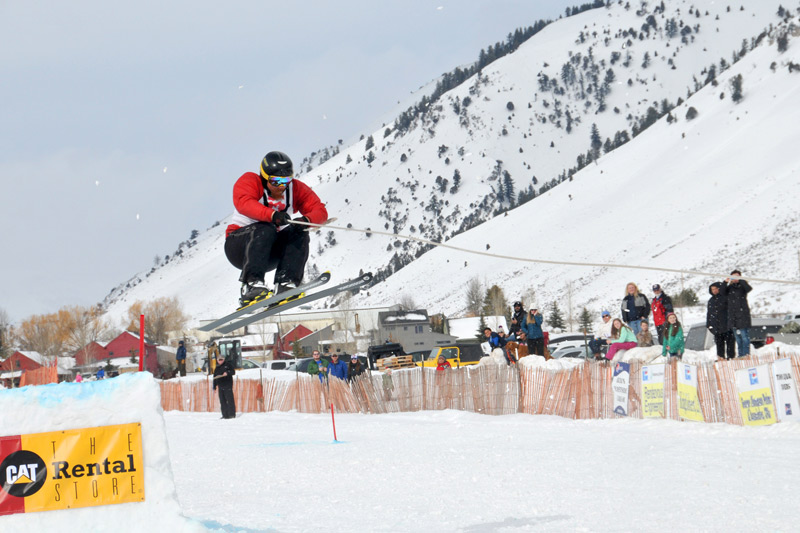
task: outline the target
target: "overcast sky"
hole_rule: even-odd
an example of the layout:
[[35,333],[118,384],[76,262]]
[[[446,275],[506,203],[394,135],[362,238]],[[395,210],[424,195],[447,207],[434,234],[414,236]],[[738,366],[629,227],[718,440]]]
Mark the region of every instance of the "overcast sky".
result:
[[0,2],[0,232],[0,305],[16,322],[33,314],[56,312],[61,306],[97,304],[115,286],[153,265],[154,256],[172,254],[193,229],[202,231],[232,212],[231,186],[244,171],[255,170],[266,151],[285,150],[297,164],[312,151],[342,140],[346,143],[392,119],[388,114],[413,92],[447,70],[476,61],[479,51],[541,18],[555,19],[578,0],[396,1],[140,1]]

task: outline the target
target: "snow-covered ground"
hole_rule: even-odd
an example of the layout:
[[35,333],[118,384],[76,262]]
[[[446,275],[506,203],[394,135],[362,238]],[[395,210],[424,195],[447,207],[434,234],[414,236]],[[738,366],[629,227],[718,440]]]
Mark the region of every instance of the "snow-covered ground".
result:
[[800,445],[800,425],[787,423],[759,428],[671,421],[615,420],[574,421],[550,416],[513,415],[496,417],[453,411],[377,415],[336,415],[337,442],[333,441],[331,416],[290,413],[244,414],[233,420],[220,420],[218,414],[167,412],[165,418],[175,484],[183,513],[210,528],[228,531],[462,531],[466,532],[579,531],[787,531],[797,530],[796,496],[800,487],[800,464],[795,458]]

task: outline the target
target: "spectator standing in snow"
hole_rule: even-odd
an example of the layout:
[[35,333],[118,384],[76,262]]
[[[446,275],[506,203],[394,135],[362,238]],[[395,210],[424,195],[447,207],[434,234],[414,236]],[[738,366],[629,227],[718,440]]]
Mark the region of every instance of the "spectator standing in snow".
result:
[[225,419],[235,418],[236,414],[235,401],[233,393],[233,375],[235,375],[235,370],[231,362],[225,360],[224,356],[218,355],[213,380],[213,389],[218,391],[219,399],[221,408],[222,418]]
[[635,335],[639,333],[641,320],[647,318],[650,313],[650,304],[645,295],[640,293],[636,284],[631,282],[626,285],[626,294],[622,300],[621,309],[621,315],[622,319],[632,330]]
[[523,317],[523,321],[521,327],[526,331],[529,353],[537,355],[544,356],[544,333],[542,329],[543,317],[536,307],[531,307],[529,313]]
[[733,359],[735,356],[735,341],[734,336],[729,327],[728,320],[728,306],[727,297],[723,292],[723,283],[719,282],[714,282],[709,287],[710,298],[707,305],[707,312],[706,325],[708,330],[713,334],[718,358]]
[[516,337],[521,328],[522,322],[525,316],[525,313],[521,301],[516,301],[513,305],[514,311],[511,320],[511,325],[509,329],[509,337]]
[[181,376],[186,377],[186,355],[187,355],[183,340],[181,340],[177,349],[176,358],[177,368]]
[[750,346],[749,329],[752,323],[751,318],[747,295],[752,289],[748,282],[741,278],[741,273],[738,269],[731,272],[731,276],[738,276],[735,278],[726,278],[724,285],[727,297],[728,319],[728,324],[729,328],[734,334],[738,350],[739,357],[749,355],[750,351]]
[[637,347],[638,343],[636,337],[631,328],[626,325],[619,319],[615,318],[613,321],[611,329],[611,335],[609,341],[610,347],[605,357],[611,361],[618,350],[626,350]]
[[83,381],[83,378],[80,372],[77,372],[75,379],[75,382],[79,383]]
[[311,375],[317,375],[321,383],[323,382],[323,377],[327,380],[328,365],[328,361],[321,359],[321,355],[318,350],[314,350],[312,353],[313,360],[308,363],[307,372]]
[[329,375],[345,381],[347,381],[348,377],[348,367],[346,362],[341,361],[338,353],[333,353],[331,356],[332,361],[328,366],[328,371]]
[[669,313],[667,317],[667,321],[662,348],[662,355],[681,358],[684,352],[684,338],[681,324],[674,313]]
[[99,380],[104,379],[105,377],[105,372],[103,367],[101,366],[99,366],[97,371],[96,374],[96,379]]
[[674,311],[671,298],[663,292],[659,283],[652,286],[654,294],[651,304],[654,324],[656,328],[659,344],[663,343],[663,334],[665,327],[667,314]]
[[445,356],[440,354],[437,361],[437,366],[436,370],[439,371],[443,371],[446,369],[451,369],[451,364],[446,360]]
[[208,355],[208,374],[213,376],[216,366],[216,362],[217,358],[220,354],[219,349],[215,341],[210,341],[207,351]]
[[611,329],[613,324],[611,320],[610,311],[604,310],[601,315],[602,324],[594,328],[596,334],[594,338],[588,342],[589,347],[595,358],[599,359],[602,355],[602,347],[608,345],[608,340],[611,336]]
[[649,324],[647,320],[642,320],[640,327],[640,332],[636,336],[638,344],[638,347],[645,347],[654,346],[654,340],[649,330]]
[[348,381],[352,381],[356,377],[364,373],[365,369],[359,360],[357,355],[352,355],[347,369],[348,373]]

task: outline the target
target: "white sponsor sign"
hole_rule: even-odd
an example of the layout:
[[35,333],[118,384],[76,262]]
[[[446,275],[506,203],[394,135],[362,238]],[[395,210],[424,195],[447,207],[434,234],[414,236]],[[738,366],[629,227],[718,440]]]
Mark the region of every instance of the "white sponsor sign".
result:
[[775,399],[777,415],[780,421],[800,421],[800,405],[796,385],[792,376],[791,365],[791,359],[777,359],[773,364],[773,373],[775,384]]
[[630,373],[630,367],[628,363],[619,362],[615,364],[612,382],[612,387],[614,399],[614,412],[624,416],[628,416],[628,409]]
[[642,409],[644,418],[663,418],[665,413],[664,400],[664,389],[665,365],[648,365],[642,366],[641,372],[642,394]]

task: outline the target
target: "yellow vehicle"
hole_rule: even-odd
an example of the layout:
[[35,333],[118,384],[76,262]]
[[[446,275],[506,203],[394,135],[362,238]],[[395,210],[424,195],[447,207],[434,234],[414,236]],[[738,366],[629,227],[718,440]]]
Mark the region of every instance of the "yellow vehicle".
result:
[[485,354],[479,344],[459,344],[442,346],[433,348],[428,356],[425,360],[417,362],[417,366],[432,367],[437,367],[439,355],[443,355],[453,368],[464,366],[477,364]]

